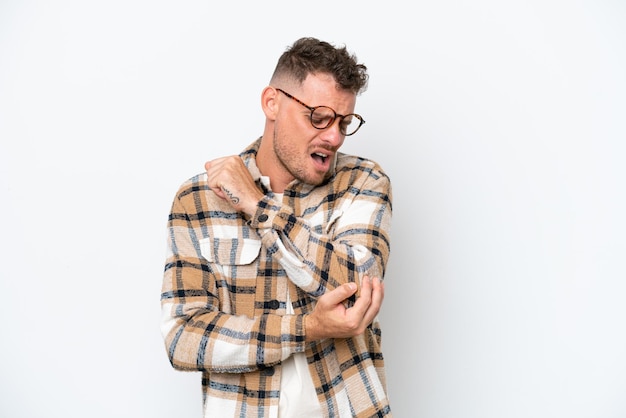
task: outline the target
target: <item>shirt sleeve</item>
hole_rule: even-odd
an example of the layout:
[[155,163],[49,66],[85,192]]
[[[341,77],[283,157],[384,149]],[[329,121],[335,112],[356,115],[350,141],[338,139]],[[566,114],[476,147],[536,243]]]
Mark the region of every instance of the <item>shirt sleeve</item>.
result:
[[202,220],[209,212],[205,202],[197,196],[206,183],[198,181],[181,188],[172,205],[167,228],[167,255],[162,284],[161,303],[162,312],[161,329],[169,359],[174,368],[181,370],[239,373],[257,370],[277,364],[293,353],[305,351],[303,315],[249,314],[230,314],[224,307],[228,302],[228,291],[223,288],[226,281],[215,271],[201,254],[199,241],[202,234]]
[[252,227],[257,228],[265,246],[278,248],[275,256],[292,281],[311,296],[317,297],[347,282],[355,282],[359,285],[363,274],[383,279],[390,251],[389,235],[392,215],[392,196],[390,180],[375,162],[362,160],[356,167],[345,168],[337,174],[323,201],[337,203],[324,209],[317,208],[316,213],[328,217],[321,222],[305,215],[314,211],[299,208],[301,215],[290,205],[280,205],[266,197],[259,203],[257,212],[250,221]]

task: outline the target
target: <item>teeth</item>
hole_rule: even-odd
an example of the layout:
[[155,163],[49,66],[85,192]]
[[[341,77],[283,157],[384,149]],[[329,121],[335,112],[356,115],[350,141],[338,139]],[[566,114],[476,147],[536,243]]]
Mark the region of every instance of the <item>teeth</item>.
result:
[[326,154],[318,153],[314,153],[317,155],[323,158],[327,158],[328,155]]

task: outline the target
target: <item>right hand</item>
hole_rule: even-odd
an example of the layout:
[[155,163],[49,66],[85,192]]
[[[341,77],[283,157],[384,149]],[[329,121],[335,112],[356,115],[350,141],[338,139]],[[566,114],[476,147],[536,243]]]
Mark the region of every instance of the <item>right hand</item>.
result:
[[306,341],[312,341],[327,338],[348,338],[362,334],[375,318],[379,311],[384,297],[384,286],[380,279],[363,276],[360,295],[352,307],[346,308],[343,302],[357,291],[356,283],[347,283],[325,294],[319,298],[313,311],[305,317]]
[[263,198],[263,193],[257,186],[249,171],[241,158],[237,155],[213,159],[205,163],[208,185],[215,193],[219,197],[229,202],[232,207],[237,211],[245,213],[252,217],[256,211],[258,202]]

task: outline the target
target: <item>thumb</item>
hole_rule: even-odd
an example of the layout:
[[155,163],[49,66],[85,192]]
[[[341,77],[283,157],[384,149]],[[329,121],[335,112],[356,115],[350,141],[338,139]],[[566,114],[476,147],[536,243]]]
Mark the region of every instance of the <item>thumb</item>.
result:
[[331,304],[339,304],[343,302],[343,301],[351,296],[355,293],[357,289],[357,285],[352,282],[343,284],[343,285],[337,288],[326,294],[326,300]]

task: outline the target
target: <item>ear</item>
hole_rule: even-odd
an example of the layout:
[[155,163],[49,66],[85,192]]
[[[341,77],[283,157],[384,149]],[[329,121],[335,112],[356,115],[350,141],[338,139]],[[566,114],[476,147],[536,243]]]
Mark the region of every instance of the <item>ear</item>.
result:
[[277,99],[278,91],[273,87],[267,85],[262,92],[261,99],[261,103],[263,111],[265,115],[268,120],[275,120],[278,112],[278,104]]

